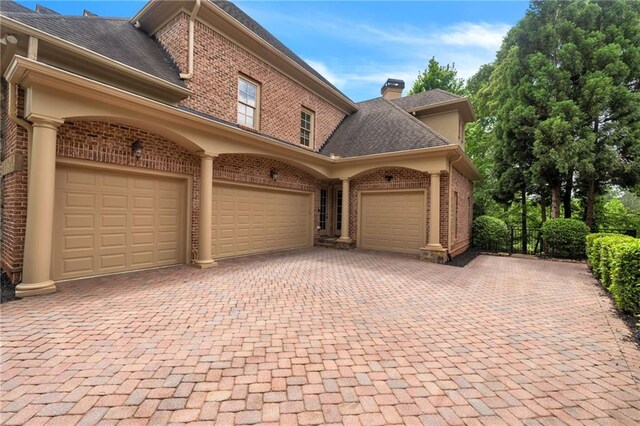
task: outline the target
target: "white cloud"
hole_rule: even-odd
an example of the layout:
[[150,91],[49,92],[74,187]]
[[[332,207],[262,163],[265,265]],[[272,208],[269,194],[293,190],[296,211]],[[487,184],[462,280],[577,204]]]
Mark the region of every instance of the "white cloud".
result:
[[504,37],[512,26],[500,23],[496,24],[463,22],[447,28],[443,32],[439,37],[439,40],[448,45],[466,47],[480,47],[489,50],[494,51],[498,50]]
[[[295,16],[261,8],[253,13],[259,22],[271,22],[270,28],[287,29],[277,35],[283,37],[283,32],[293,39],[317,40],[324,45],[317,51],[303,52],[306,61],[328,80],[341,90],[358,100],[379,96],[379,89],[387,78],[404,79],[408,90],[421,70],[425,69],[430,58],[434,57],[442,64],[454,63],[460,78],[470,78],[482,65],[493,61],[505,35],[511,26],[505,23],[471,22],[460,22],[445,26],[427,22],[420,26],[400,22],[376,23],[362,19],[347,19],[338,15],[325,15],[318,13]],[[335,52],[325,47],[336,44]]]
[[341,88],[346,84],[347,80],[343,77],[339,76],[322,62],[317,60],[309,59],[303,59],[307,63],[319,73],[327,80],[335,86]]

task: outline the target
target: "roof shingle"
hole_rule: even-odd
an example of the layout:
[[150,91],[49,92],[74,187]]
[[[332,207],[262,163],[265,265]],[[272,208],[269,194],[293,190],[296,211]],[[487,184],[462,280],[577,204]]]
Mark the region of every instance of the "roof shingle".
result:
[[453,94],[440,89],[433,89],[431,90],[400,98],[393,100],[397,105],[406,110],[413,110],[421,107],[425,107],[449,101],[464,98],[461,96]]
[[351,157],[365,155],[409,150],[440,146],[450,144],[446,140],[425,124],[409,114],[391,101],[380,98],[357,103],[358,111],[348,116],[338,127],[319,152],[325,155],[333,154],[343,157]]
[[106,18],[94,16],[69,16],[37,13],[11,2],[3,0],[1,14],[39,30],[92,51],[166,81],[185,88],[184,82],[180,79],[178,69],[159,44],[141,30],[135,28],[127,19],[117,18]]

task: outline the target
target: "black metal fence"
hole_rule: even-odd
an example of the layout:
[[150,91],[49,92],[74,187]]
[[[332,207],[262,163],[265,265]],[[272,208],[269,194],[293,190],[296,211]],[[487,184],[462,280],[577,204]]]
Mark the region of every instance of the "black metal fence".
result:
[[[481,248],[481,250],[500,253],[540,255],[544,250],[543,245],[544,245],[541,228],[537,227],[528,228],[523,233],[523,228],[519,226],[509,226],[507,237],[501,242],[491,247],[487,247]],[[597,232],[615,233],[629,235],[637,239],[637,230],[633,229],[602,229]]]
[[509,226],[508,248],[508,252],[514,254],[514,253],[529,254],[540,254],[542,247],[542,237],[540,228],[527,228],[525,233],[523,232],[523,228],[518,226]]

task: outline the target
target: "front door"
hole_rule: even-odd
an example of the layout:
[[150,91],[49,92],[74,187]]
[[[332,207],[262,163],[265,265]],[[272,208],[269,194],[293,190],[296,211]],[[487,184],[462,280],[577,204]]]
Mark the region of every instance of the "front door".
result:
[[319,235],[327,235],[328,223],[328,191],[326,188],[322,188],[320,191],[319,217],[318,231]]
[[340,236],[341,232],[342,216],[342,189],[335,189],[335,195],[334,199],[335,201],[334,205],[335,205],[334,209],[335,213],[335,221],[334,228],[336,236]]

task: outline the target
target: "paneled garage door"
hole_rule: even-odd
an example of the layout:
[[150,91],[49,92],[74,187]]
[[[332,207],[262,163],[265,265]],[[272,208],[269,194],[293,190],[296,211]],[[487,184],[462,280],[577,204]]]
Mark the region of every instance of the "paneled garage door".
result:
[[311,194],[307,193],[278,190],[248,186],[224,184],[215,182],[213,186],[212,250],[214,258],[229,257],[271,251],[308,247],[312,245]]
[[419,248],[425,246],[426,242],[425,195],[424,191],[389,191],[387,192],[365,192],[361,194],[361,227],[359,247],[370,249],[409,253],[419,253]]
[[112,273],[168,265],[185,263],[186,195],[186,182],[146,175],[118,173],[87,168],[59,166],[56,172],[56,181],[53,250],[53,278],[57,280]]

